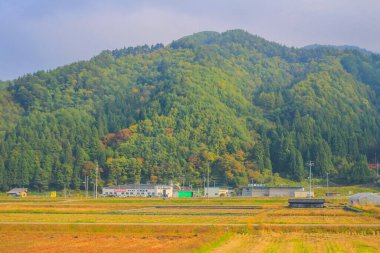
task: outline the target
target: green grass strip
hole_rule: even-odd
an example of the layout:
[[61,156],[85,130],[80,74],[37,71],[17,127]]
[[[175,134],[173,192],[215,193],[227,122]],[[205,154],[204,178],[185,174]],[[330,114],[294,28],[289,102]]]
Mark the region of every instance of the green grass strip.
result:
[[196,253],[206,253],[211,251],[216,248],[221,246],[224,243],[231,238],[232,234],[233,233],[228,233],[224,234],[216,240],[210,243],[204,245],[200,248],[193,252]]

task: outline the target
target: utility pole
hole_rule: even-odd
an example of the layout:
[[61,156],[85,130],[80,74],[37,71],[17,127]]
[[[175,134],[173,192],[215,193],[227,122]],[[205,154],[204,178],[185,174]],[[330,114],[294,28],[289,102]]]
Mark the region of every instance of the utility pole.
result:
[[64,183],[64,198],[66,198],[66,183]]
[[207,165],[207,199],[209,197],[208,194],[208,190],[210,187],[210,167],[211,166]]
[[329,178],[328,177],[329,173],[327,171],[326,175],[327,173],[327,191],[328,193],[329,185]]
[[96,173],[95,178],[95,198],[96,200],[98,195],[97,191],[98,177],[98,163],[96,163],[96,168],[95,175]]
[[86,198],[88,198],[89,184],[89,175],[86,176],[87,180],[87,185],[86,194]]
[[88,175],[85,175],[85,183],[84,181],[85,185],[85,197],[88,198],[88,185],[89,181],[88,183],[89,179],[88,181]]
[[204,198],[206,195],[206,178],[204,175],[203,179],[204,189]]
[[311,184],[312,180],[311,167],[314,166],[314,162],[310,160],[311,161],[309,161],[306,163],[309,167],[309,197],[311,200]]

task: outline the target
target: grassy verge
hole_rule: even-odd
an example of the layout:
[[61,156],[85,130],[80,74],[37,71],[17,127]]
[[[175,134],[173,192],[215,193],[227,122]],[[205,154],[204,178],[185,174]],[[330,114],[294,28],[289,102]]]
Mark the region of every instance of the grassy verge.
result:
[[224,234],[223,234],[216,240],[209,243],[207,243],[202,246],[197,250],[196,249],[195,253],[206,253],[211,251],[216,248],[221,246],[223,244],[230,239],[233,234],[231,233],[226,233]]

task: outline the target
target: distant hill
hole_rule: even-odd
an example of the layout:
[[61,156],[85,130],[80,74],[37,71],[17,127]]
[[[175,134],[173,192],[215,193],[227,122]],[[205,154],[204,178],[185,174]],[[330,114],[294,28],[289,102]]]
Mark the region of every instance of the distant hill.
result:
[[380,56],[367,51],[315,46],[299,49],[286,47],[240,30],[232,30],[223,33],[203,32],[182,38],[168,45],[142,46],[102,52],[92,59],[64,66],[48,72],[42,71],[24,76],[10,82],[8,88],[0,90],[0,188],[5,189],[15,186],[25,186],[38,190],[70,188],[80,189],[85,175],[93,176],[96,160],[101,168],[102,184],[184,182],[200,188],[208,171],[217,184],[239,187],[251,182],[266,183],[279,176],[299,182],[307,177],[305,162],[314,160],[313,177],[324,177],[328,171],[332,180],[341,183],[369,182],[375,175],[367,166],[376,151],[379,155],[380,127]]
[[333,45],[329,45],[311,44],[313,45],[308,45],[301,48],[306,49],[313,49],[326,47],[327,48],[332,48],[341,50],[345,50],[358,51],[364,54],[375,54],[375,53],[363,48],[357,47],[358,46],[344,45],[339,46]]

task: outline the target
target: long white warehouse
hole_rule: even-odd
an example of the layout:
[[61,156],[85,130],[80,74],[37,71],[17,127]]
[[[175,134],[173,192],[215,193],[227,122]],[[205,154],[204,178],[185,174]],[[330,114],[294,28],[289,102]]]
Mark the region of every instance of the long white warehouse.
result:
[[103,187],[102,192],[103,196],[122,197],[173,197],[173,187],[168,185],[162,185],[140,184],[130,184],[128,185],[122,185],[106,187]]

